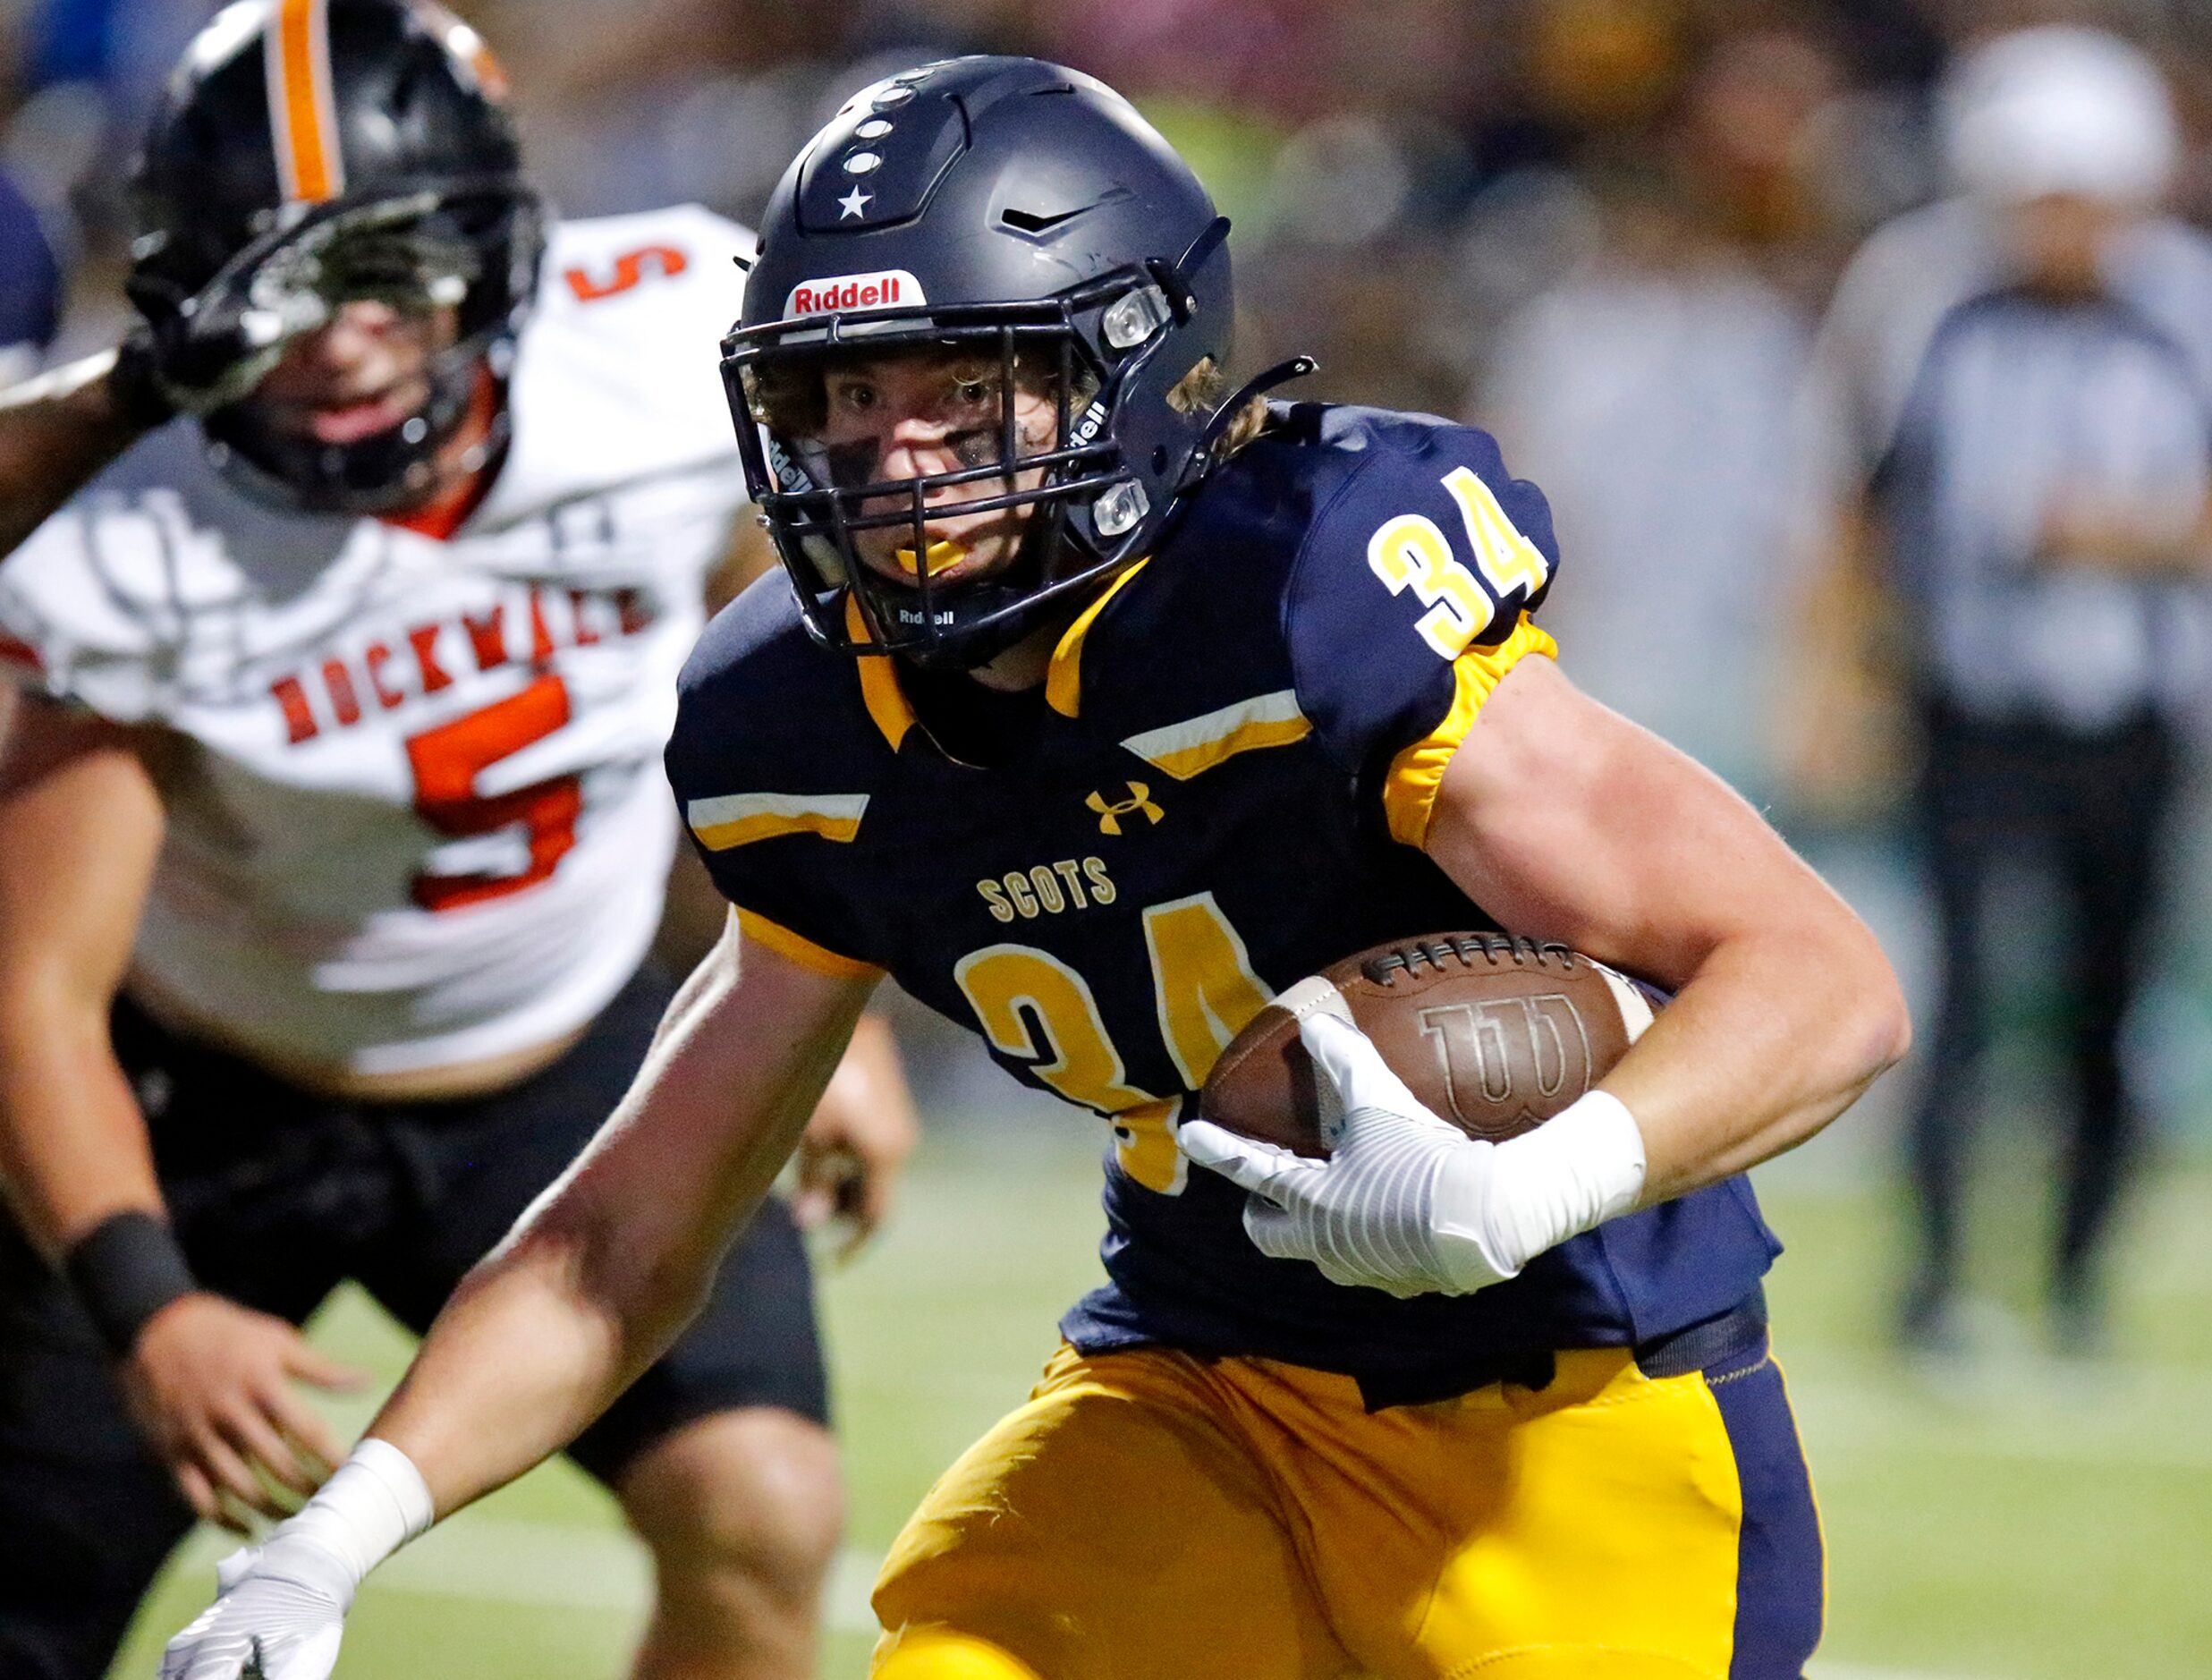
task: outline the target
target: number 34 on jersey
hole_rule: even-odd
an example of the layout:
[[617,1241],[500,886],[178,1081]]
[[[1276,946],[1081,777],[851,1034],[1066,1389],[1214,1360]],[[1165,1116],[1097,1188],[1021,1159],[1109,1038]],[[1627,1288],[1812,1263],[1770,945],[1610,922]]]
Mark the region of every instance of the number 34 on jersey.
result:
[[[1187,1166],[1173,1139],[1183,1097],[1158,1098],[1131,1082],[1123,1057],[1109,1035],[1096,997],[1084,977],[1058,956],[1031,946],[1003,942],[971,952],[955,964],[954,978],[992,1048],[1063,1097],[1109,1118],[1114,1128],[1120,1165],[1131,1180],[1160,1193],[1180,1193]],[[1187,1092],[1198,1090],[1221,1051],[1273,995],[1253,971],[1245,944],[1209,892],[1148,907],[1140,913],[1159,1027],[1165,1048]]]
[[1428,609],[1414,626],[1433,650],[1445,660],[1453,660],[1488,630],[1496,616],[1496,603],[1525,590],[1524,599],[1533,600],[1547,581],[1549,566],[1542,552],[1514,526],[1487,483],[1463,465],[1446,474],[1441,481],[1457,505],[1481,581],[1455,557],[1443,529],[1424,514],[1407,513],[1392,517],[1374,532],[1366,548],[1369,567],[1395,596],[1410,589]]
[[[1182,1097],[1157,1097],[1132,1083],[1089,982],[1062,958],[1027,944],[996,944],[970,953],[955,964],[955,980],[992,1048],[1064,1097],[1109,1117],[1115,1128],[1121,1166],[1132,1180],[1163,1194],[1180,1192],[1186,1166],[1173,1140]],[[1375,530],[1367,546],[1368,566],[1394,596],[1411,590],[1427,609],[1414,627],[1440,658],[1453,661],[1493,626],[1502,600],[1532,600],[1547,583],[1550,568],[1541,550],[1518,530],[1487,482],[1462,465],[1440,480],[1458,510],[1476,570],[1463,565],[1437,522],[1420,513],[1397,513]],[[1208,892],[1148,907],[1141,913],[1159,1031],[1186,1093],[1198,1091],[1223,1048],[1273,995],[1252,970],[1245,944]],[[993,884],[983,887],[1000,914]]]

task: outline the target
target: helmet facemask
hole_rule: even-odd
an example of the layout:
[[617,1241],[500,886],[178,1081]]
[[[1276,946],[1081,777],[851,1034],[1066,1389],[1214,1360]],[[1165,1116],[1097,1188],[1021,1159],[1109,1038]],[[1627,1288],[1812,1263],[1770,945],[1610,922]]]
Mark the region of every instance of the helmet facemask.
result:
[[[275,426],[253,396],[213,412],[201,422],[213,458],[228,477],[258,499],[289,510],[358,514],[386,513],[417,504],[436,488],[444,451],[470,416],[482,378],[505,379],[514,339],[530,301],[543,236],[542,210],[533,193],[513,177],[501,176],[321,205],[260,234],[196,290],[190,274],[170,282],[158,264],[143,265],[132,283],[133,298],[143,312],[188,311],[232,296],[269,322],[271,333],[301,334],[333,320],[347,304],[370,300],[421,320],[449,313],[451,340],[431,351],[421,373],[428,389],[425,402],[396,427],[357,441],[334,445]],[[507,420],[500,403],[488,435],[462,466],[480,466],[504,445]]]
[[[816,639],[854,653],[902,656],[919,665],[961,668],[983,664],[1040,625],[1072,613],[1097,585],[1136,559],[1157,531],[1149,496],[1123,451],[1110,417],[1160,343],[1171,306],[1142,268],[1116,274],[1054,299],[975,306],[873,310],[775,322],[732,335],[724,367],[748,475]],[[964,353],[998,397],[989,427],[949,431],[944,442],[962,463],[953,470],[882,482],[862,482],[880,456],[872,441],[860,462],[820,441],[825,377],[842,361],[869,361],[906,350]],[[930,524],[1018,509],[1025,522],[1015,556],[987,573],[939,583],[936,575],[959,556],[931,550]],[[898,580],[864,562],[855,539],[882,530],[902,531]],[[1048,398],[1050,424],[1023,437],[1013,396],[1023,391]]]

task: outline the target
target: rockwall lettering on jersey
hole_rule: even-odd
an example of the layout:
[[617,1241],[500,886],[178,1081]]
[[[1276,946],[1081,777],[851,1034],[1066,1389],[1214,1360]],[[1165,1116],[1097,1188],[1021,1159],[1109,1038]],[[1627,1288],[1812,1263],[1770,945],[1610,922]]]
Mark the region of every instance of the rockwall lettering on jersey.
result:
[[658,621],[658,607],[643,590],[629,588],[608,591],[549,589],[519,585],[487,608],[411,627],[398,640],[373,639],[354,653],[329,658],[275,679],[268,689],[284,720],[288,742],[297,746],[330,729],[356,725],[371,708],[387,712],[450,687],[457,678],[520,663],[542,665],[562,650],[640,633]]

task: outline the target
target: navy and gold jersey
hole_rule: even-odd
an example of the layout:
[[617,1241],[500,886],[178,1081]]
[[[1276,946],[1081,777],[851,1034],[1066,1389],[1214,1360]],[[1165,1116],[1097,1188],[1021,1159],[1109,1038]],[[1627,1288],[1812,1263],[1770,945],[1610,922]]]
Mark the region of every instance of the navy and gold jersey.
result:
[[712,872],[755,939],[832,973],[886,972],[911,994],[979,1034],[1014,1075],[1110,1119],[1104,1258],[1110,1281],[1072,1309],[1062,1328],[1084,1353],[1145,1344],[1280,1359],[1360,1377],[1377,1396],[1442,1395],[1496,1379],[1545,1349],[1640,1342],[1725,1311],[1749,1294],[1777,1251],[1741,1179],[1615,1221],[1538,1258],[1519,1279],[1471,1296],[1404,1299],[1330,1284],[1309,1263],[1262,1257],[1242,1229],[1242,1191],[1182,1159],[1172,1130],[1221,1048],[1275,990],[1368,945],[1438,930],[1496,925],[1420,849],[1445,766],[1498,681],[1518,658],[1555,650],[1533,620],[1556,557],[1544,498],[1507,474],[1488,436],[1420,416],[1294,404],[1209,479],[1160,551],[1121,577],[1063,636],[1041,692],[1004,700],[987,767],[957,759],[929,694],[883,658],[854,660],[811,643],[781,577],[759,583],[714,623],[686,669],[667,762],[677,800]]

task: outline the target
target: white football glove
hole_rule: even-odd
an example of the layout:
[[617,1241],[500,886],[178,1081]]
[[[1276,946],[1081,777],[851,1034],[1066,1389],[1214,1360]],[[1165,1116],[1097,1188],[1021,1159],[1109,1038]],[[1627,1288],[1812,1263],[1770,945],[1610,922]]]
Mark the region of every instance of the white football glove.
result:
[[337,1659],[345,1614],[353,1598],[356,1578],[348,1562],[308,1534],[277,1532],[265,1544],[235,1552],[217,1565],[218,1596],[214,1605],[168,1642],[159,1671],[159,1680],[327,1680]]
[[1591,1090],[1539,1128],[1498,1145],[1470,1138],[1420,1105],[1364,1033],[1336,1014],[1315,1009],[1300,1013],[1300,1035],[1315,1065],[1326,1159],[1310,1159],[1196,1118],[1182,1123],[1177,1137],[1188,1158],[1225,1175],[1250,1193],[1242,1221],[1251,1240],[1266,1255],[1309,1260],[1333,1283],[1377,1288],[1400,1298],[1428,1293],[1465,1294],[1515,1277],[1530,1258],[1635,1206],[1645,1184],[1647,1161],[1641,1129],[1611,1093]]
[[1190,1159],[1225,1175],[1250,1193],[1242,1221],[1252,1241],[1266,1255],[1309,1260],[1337,1285],[1373,1286],[1400,1298],[1428,1293],[1467,1294],[1513,1277],[1520,1268],[1503,1251],[1485,1221],[1496,1145],[1471,1139],[1424,1107],[1386,1065],[1368,1036],[1335,1015],[1318,1012],[1302,1016],[1299,1031],[1316,1068],[1327,1159],[1310,1159],[1194,1118],[1182,1124],[1178,1139]]
[[278,1526],[263,1544],[236,1552],[218,1565],[216,1602],[167,1644],[158,1680],[327,1680],[337,1659],[344,1617],[360,1582],[385,1557],[434,1521],[434,1501],[418,1469],[401,1449],[377,1438],[366,1438],[301,1510]]

